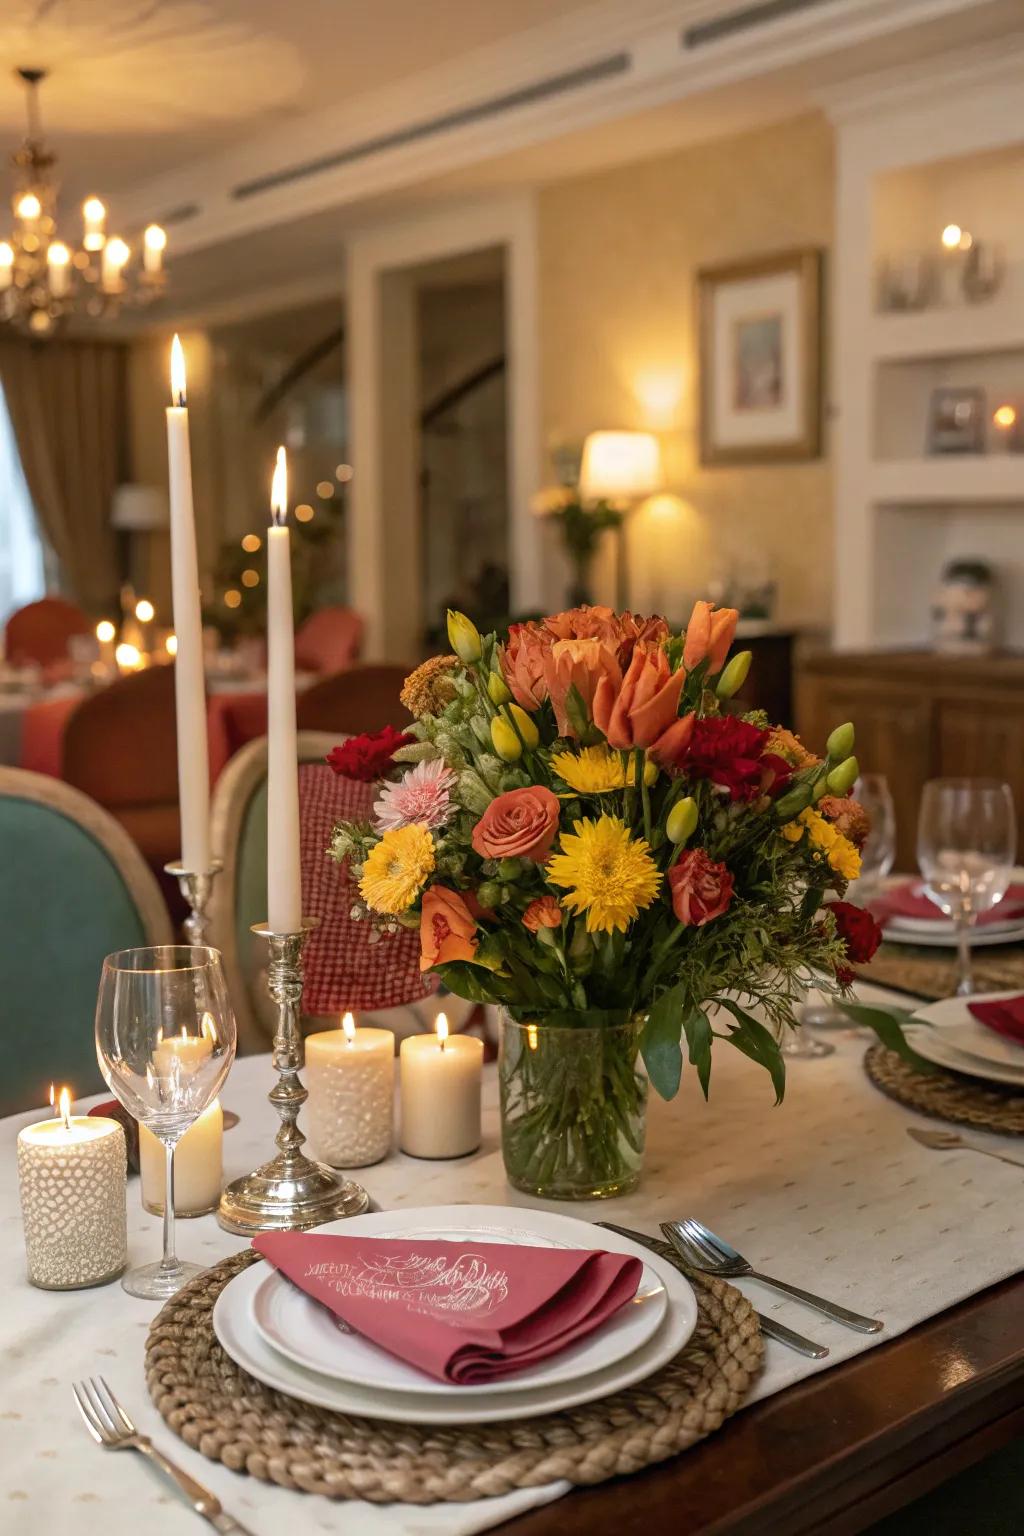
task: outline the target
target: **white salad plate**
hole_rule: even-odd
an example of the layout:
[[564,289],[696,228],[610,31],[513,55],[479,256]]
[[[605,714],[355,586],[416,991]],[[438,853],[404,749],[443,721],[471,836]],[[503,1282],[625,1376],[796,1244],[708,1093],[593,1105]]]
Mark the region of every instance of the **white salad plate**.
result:
[[[885,923],[883,932],[885,941],[929,947],[956,948],[956,941],[954,926],[942,919],[932,920],[906,919],[893,917]],[[1024,921],[1015,920],[1012,924],[991,924],[975,927],[971,934],[970,943],[972,948],[987,947],[1024,941]]]
[[967,1075],[1024,1087],[1024,1048],[982,1025],[969,1014],[968,1001],[1003,1001],[1020,995],[1020,989],[995,993],[978,994],[969,999],[954,997],[932,1004],[917,1011],[914,1022],[907,1026],[908,1038],[915,1051],[927,1060]]
[[[348,1235],[437,1237],[445,1232],[473,1233],[480,1242],[552,1243],[581,1248],[598,1248],[634,1255],[646,1266],[640,1292],[650,1283],[662,1289],[647,1301],[634,1303],[638,1315],[652,1316],[657,1294],[664,1293],[663,1314],[643,1343],[633,1343],[628,1353],[620,1354],[615,1318],[583,1345],[614,1337],[603,1360],[595,1354],[586,1373],[528,1386],[518,1382],[498,1388],[452,1386],[417,1375],[416,1390],[386,1388],[382,1380],[401,1364],[403,1373],[413,1370],[374,1346],[361,1341],[380,1365],[380,1373],[360,1382],[339,1379],[298,1363],[271,1345],[255,1325],[255,1301],[269,1274],[264,1264],[251,1266],[227,1285],[215,1304],[212,1322],[218,1341],[236,1363],[266,1385],[319,1407],[397,1422],[432,1424],[474,1423],[530,1418],[597,1399],[644,1379],[672,1359],[691,1336],[697,1321],[696,1299],[687,1281],[672,1264],[613,1232],[598,1231],[587,1222],[553,1213],[491,1206],[452,1206],[396,1212],[378,1212],[331,1224],[318,1231]],[[576,1344],[563,1353],[568,1356],[581,1348]],[[552,1367],[564,1357],[552,1356]]]

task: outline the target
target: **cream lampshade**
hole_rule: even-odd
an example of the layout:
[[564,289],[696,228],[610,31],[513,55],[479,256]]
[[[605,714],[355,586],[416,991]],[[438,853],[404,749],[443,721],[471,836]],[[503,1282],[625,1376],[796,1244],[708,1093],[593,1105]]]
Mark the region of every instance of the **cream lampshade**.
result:
[[121,532],[150,532],[166,528],[169,523],[169,506],[167,492],[157,487],[138,484],[121,484],[114,491],[111,514],[111,526]]
[[660,447],[657,438],[653,434],[631,431],[602,431],[591,432],[585,440],[580,473],[580,492],[587,500],[632,501],[652,495],[661,487]]

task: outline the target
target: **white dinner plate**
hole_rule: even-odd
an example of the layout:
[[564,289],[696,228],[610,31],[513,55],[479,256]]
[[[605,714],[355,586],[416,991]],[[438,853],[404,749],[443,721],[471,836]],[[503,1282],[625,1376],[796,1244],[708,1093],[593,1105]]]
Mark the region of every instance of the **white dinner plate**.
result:
[[[271,1347],[299,1365],[325,1376],[385,1390],[419,1394],[466,1396],[493,1393],[495,1384],[459,1385],[439,1382],[338,1322],[329,1309],[306,1294],[278,1271],[270,1272],[253,1297],[253,1318],[257,1330]],[[665,1317],[668,1301],[665,1286],[646,1260],[636,1296],[595,1333],[501,1382],[502,1392],[521,1391],[576,1379],[631,1355],[651,1338]],[[373,1213],[373,1236],[459,1243],[461,1254],[472,1255],[474,1243],[579,1248],[578,1236],[571,1242],[516,1226],[507,1213],[503,1222],[492,1227],[467,1221],[456,1206],[454,1221],[431,1221],[432,1212]],[[333,1231],[349,1237],[372,1236],[366,1227],[354,1232],[351,1218],[319,1229],[324,1234]],[[590,1247],[606,1246],[591,1236]],[[367,1257],[373,1259],[372,1242],[367,1249]]]
[[[909,920],[892,918],[884,925],[883,934],[885,941],[929,947],[956,948],[956,939],[952,925],[936,920]],[[975,928],[971,936],[971,948],[977,948],[1012,943],[1024,942],[1024,921],[1018,921],[1009,926],[999,925],[987,925]]]
[[572,1245],[633,1254],[650,1267],[665,1288],[668,1303],[664,1319],[650,1339],[632,1354],[578,1379],[522,1391],[497,1390],[465,1396],[465,1389],[440,1387],[435,1394],[395,1393],[329,1378],[299,1365],[278,1353],[257,1333],[252,1314],[253,1298],[267,1276],[263,1264],[252,1265],[224,1288],[213,1310],[213,1327],[220,1344],[237,1364],[268,1386],[319,1407],[397,1422],[432,1424],[476,1423],[529,1418],[595,1400],[647,1378],[674,1357],[690,1337],[698,1320],[695,1296],[687,1281],[672,1264],[612,1232],[597,1231],[586,1222],[546,1212],[495,1207],[456,1206],[352,1218],[338,1225],[350,1230],[353,1222],[377,1222],[376,1232],[395,1229],[396,1217],[434,1223],[463,1221],[484,1229],[514,1222],[534,1239],[550,1232],[550,1223],[575,1230]]
[[[909,1041],[920,1056],[934,1063],[968,1075],[1009,1084],[1024,1089],[1024,1048],[1004,1039],[972,1018],[967,1007],[967,1001],[1001,1001],[1019,995],[1020,989],[995,993],[978,994],[970,999],[948,998],[918,1010],[914,1017],[922,1023],[907,1025]],[[1020,1064],[1016,1065],[1013,1053],[1020,1057]]]

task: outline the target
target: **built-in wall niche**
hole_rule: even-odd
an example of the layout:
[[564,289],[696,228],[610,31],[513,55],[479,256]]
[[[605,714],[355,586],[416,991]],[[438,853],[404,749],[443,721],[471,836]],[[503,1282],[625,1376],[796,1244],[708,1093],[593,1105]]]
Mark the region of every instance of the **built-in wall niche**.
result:
[[[930,454],[929,425],[934,392],[940,388],[981,389],[984,395],[984,434],[980,452],[991,453],[1008,452],[1011,433],[995,424],[993,414],[1000,405],[1011,403],[1024,424],[1024,347],[1018,350],[973,353],[877,363],[873,400],[874,422],[873,453],[876,460],[909,460]],[[1024,453],[1017,453],[1022,491],[1024,487]],[[1019,426],[1015,441],[1024,442]]]

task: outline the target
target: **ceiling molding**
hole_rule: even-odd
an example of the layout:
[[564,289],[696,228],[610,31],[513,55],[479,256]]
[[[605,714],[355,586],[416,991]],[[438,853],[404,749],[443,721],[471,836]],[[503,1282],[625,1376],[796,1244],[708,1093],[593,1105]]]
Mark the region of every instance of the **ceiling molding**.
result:
[[[814,100],[835,123],[847,122],[870,116],[882,108],[912,107],[921,96],[934,101],[936,91],[958,91],[976,86],[1019,81],[1024,99],[1024,34],[1023,30],[1018,33],[960,50],[955,53],[922,58],[913,63],[872,73],[814,94]],[[1024,115],[1022,111],[1021,137],[1024,138]]]

